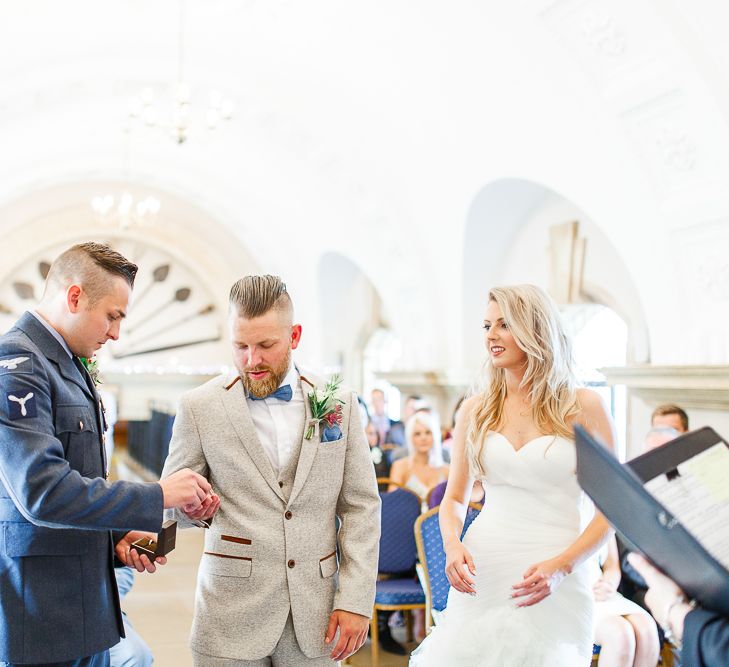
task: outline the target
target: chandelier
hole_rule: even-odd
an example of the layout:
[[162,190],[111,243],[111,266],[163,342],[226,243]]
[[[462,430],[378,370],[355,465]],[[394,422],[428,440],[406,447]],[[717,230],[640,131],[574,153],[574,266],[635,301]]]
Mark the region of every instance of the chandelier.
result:
[[166,131],[179,144],[185,143],[189,137],[193,128],[205,127],[209,130],[215,130],[222,124],[233,119],[234,103],[217,90],[211,90],[205,95],[200,95],[198,91],[193,91],[191,85],[186,81],[184,71],[184,48],[185,0],[180,0],[180,9],[177,66],[177,79],[172,100],[158,102],[155,97],[155,91],[150,87],[145,88],[140,95],[130,98],[128,112],[131,123],[140,123],[149,128],[157,127]]
[[130,192],[126,191],[117,197],[112,194],[99,195],[92,197],[91,206],[99,223],[105,226],[112,226],[124,231],[134,227],[142,227],[151,223],[158,213],[161,207],[161,203],[156,197],[148,196],[143,199],[135,199]]

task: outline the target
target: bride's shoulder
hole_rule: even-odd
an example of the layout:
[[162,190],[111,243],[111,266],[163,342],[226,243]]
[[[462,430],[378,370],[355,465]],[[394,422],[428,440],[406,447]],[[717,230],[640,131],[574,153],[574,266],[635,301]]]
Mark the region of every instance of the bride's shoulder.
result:
[[470,397],[464,400],[459,410],[458,415],[460,419],[464,419],[469,418],[475,408],[482,403],[483,399],[483,395],[481,394],[470,396]]
[[596,412],[603,412],[606,410],[604,402],[601,396],[594,390],[586,388],[578,388],[576,391],[578,405],[581,412],[585,412],[589,414]]
[[572,422],[581,425],[594,435],[598,436],[610,449],[615,441],[615,436],[614,427],[610,413],[602,397],[596,392],[592,390],[584,388],[577,389],[578,413]]

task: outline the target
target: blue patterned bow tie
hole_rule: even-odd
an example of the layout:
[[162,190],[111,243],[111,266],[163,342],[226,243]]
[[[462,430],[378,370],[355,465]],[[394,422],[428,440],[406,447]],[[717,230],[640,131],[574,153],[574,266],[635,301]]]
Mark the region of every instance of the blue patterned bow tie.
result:
[[277,390],[270,394],[266,396],[262,397],[258,397],[251,395],[248,397],[252,400],[263,400],[267,398],[275,398],[284,401],[288,402],[292,399],[293,391],[289,384],[280,386]]

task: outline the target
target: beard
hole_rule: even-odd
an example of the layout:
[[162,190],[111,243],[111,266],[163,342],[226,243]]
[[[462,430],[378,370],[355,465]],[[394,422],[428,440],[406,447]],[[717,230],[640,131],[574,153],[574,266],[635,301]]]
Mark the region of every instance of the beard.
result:
[[[241,369],[238,369],[243,386],[248,395],[258,398],[264,398],[277,390],[283,380],[289,371],[291,356],[291,349],[289,348],[284,359],[277,367],[263,366],[259,366]],[[268,375],[263,380],[254,380],[249,375],[250,372],[260,372],[262,371],[268,371]]]

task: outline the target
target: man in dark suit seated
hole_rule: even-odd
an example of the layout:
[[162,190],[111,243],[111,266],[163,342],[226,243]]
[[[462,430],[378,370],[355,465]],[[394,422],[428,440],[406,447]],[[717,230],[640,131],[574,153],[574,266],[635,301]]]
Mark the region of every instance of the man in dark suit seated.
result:
[[105,245],[88,243],[71,247],[54,262],[48,274],[44,295],[36,310],[25,313],[8,333],[0,337],[0,592],[0,663],[82,666],[108,666],[108,649],[124,635],[114,570],[114,555],[139,571],[155,571],[155,564],[131,548],[132,542],[160,531],[164,508],[181,507],[189,509],[216,502],[204,477],[185,469],[158,483],[108,482],[103,437],[105,420],[94,382],[79,357],[90,358],[106,341],[117,339],[138,268]]

